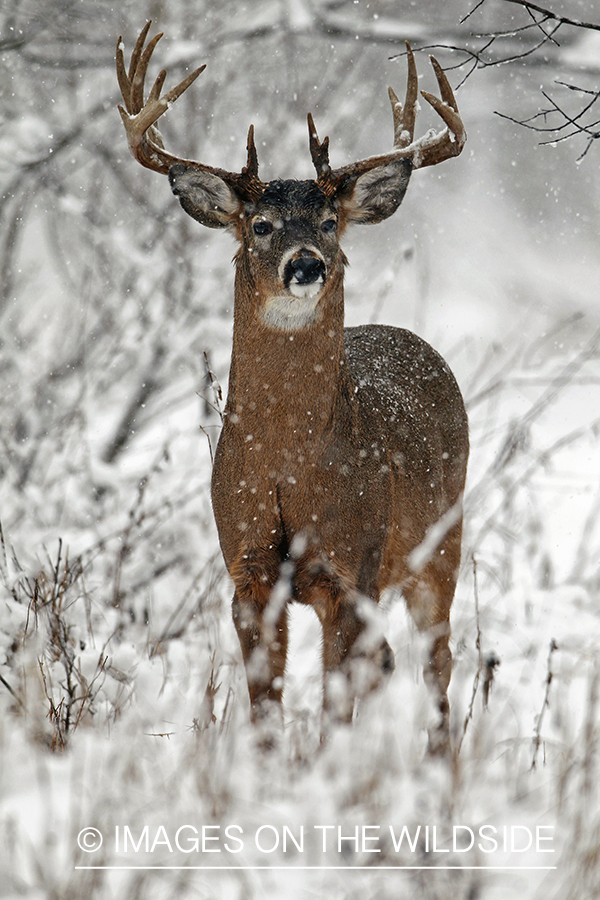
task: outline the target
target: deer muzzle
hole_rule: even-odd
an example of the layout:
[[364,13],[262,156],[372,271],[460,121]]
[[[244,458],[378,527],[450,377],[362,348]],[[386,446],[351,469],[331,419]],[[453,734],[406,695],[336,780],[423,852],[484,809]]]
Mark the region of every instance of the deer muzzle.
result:
[[301,297],[313,296],[321,290],[326,278],[326,268],[324,260],[314,251],[302,248],[289,257],[283,267],[282,278],[284,285],[294,296]]

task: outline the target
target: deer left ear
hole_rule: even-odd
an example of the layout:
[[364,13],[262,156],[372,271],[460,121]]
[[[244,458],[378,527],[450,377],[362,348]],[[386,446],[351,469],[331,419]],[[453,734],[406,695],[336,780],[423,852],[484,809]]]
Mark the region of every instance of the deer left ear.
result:
[[397,160],[389,161],[358,176],[350,189],[346,188],[338,199],[345,212],[348,224],[375,224],[391,216],[397,209],[404,197],[413,167],[410,159],[402,158]]

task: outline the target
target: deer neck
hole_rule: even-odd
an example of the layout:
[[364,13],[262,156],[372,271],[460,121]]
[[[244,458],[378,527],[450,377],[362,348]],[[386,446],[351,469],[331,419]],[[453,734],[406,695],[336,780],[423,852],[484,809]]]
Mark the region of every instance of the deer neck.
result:
[[278,437],[287,432],[294,433],[294,440],[317,441],[332,424],[332,418],[337,415],[341,397],[353,398],[353,387],[345,356],[343,334],[344,319],[343,272],[334,272],[322,291],[315,321],[305,327],[287,330],[270,327],[257,312],[268,298],[262,295],[260,286],[242,266],[238,265],[236,277],[233,346],[227,407],[227,411],[233,423],[243,424],[249,435],[276,429]]

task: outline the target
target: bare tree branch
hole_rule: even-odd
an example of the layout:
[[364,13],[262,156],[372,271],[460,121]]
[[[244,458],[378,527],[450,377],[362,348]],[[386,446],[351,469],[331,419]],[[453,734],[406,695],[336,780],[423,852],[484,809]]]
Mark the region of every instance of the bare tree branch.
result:
[[[521,7],[528,16],[528,22],[507,29],[488,32],[472,32],[469,39],[461,46],[446,43],[434,44],[417,48],[421,50],[447,49],[459,54],[462,58],[450,68],[465,70],[460,87],[476,70],[525,61],[531,64],[548,65],[548,53],[552,50],[552,59],[560,65],[558,33],[561,28],[566,37],[574,29],[600,31],[600,24],[573,18],[556,13],[553,9],[525,0],[501,0]],[[578,156],[578,162],[586,155],[595,141],[600,139],[600,122],[593,109],[600,96],[600,89],[588,88],[568,84],[557,79],[556,83],[584,99],[583,105],[574,111],[567,109],[567,104],[555,99],[544,89],[542,94],[550,106],[540,110],[532,116],[521,118],[498,112],[496,114],[521,126],[549,136],[541,144],[553,144],[580,136],[585,140],[584,151]],[[488,0],[479,0],[461,20],[462,25],[480,10]],[[542,48],[546,48],[546,54],[540,55]],[[529,42],[536,33],[535,43]]]
[[[585,122],[584,117],[600,98],[600,91],[593,92],[585,89],[558,82],[557,83],[574,91],[592,95],[592,99],[573,117],[546,92],[542,90],[542,94],[551,105],[550,109],[542,110],[530,118],[521,120],[496,111],[495,114],[536,132],[554,135],[550,138],[539,143],[543,144],[555,144],[572,138],[578,135],[586,137],[585,148],[578,158],[578,162],[585,157],[594,141],[600,139],[600,119],[595,119],[590,122]],[[550,116],[558,117],[558,125],[541,125],[533,124],[542,117],[545,123]],[[564,133],[565,129],[571,129]]]
[[547,18],[569,26],[600,31],[600,24],[586,22],[579,20],[556,14],[553,10],[540,6],[527,0],[503,0],[503,2],[515,4],[527,9],[529,12],[534,11],[538,12]]

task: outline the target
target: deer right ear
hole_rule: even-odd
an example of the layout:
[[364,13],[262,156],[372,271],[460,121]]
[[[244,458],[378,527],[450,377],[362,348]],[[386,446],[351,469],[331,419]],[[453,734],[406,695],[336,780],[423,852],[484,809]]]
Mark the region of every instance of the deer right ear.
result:
[[347,196],[339,198],[346,213],[348,223],[367,224],[375,224],[391,216],[397,209],[404,197],[413,167],[410,159],[403,158],[389,161],[360,175],[355,181],[350,192],[346,187]]
[[240,200],[225,181],[216,175],[206,171],[181,164],[176,164],[169,169],[168,176],[172,191],[178,198],[183,209],[192,217],[207,227],[216,228],[223,228],[231,225],[239,212]]

